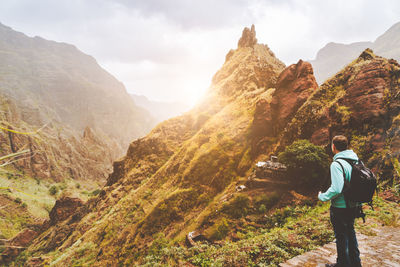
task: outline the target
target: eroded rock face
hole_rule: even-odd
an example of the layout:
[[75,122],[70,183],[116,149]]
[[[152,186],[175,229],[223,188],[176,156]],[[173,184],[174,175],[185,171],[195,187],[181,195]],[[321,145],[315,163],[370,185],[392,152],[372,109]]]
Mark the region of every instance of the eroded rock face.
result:
[[315,79],[312,66],[310,63],[299,60],[297,64],[293,64],[286,68],[279,76],[276,89],[271,103],[273,124],[275,128],[275,135],[279,132],[293,116],[295,113],[308,98],[318,87],[318,85]]
[[[387,166],[381,162],[391,162],[393,156],[388,156],[384,154],[386,146],[392,151],[388,140],[394,140],[393,144],[395,145],[395,139],[389,138],[393,133],[394,118],[400,114],[400,65],[395,61],[376,56],[370,49],[366,49],[359,57],[331,79],[324,83],[307,101],[296,114],[285,130],[280,141],[281,146],[278,150],[298,139],[310,139],[314,144],[326,146],[328,152],[330,152],[329,145],[331,139],[338,134],[346,135],[354,149],[358,152],[360,158],[383,177],[393,177],[393,166]],[[394,151],[388,154],[395,155]]]
[[67,176],[78,180],[95,181],[104,182],[111,170],[113,160],[119,157],[122,151],[121,147],[115,142],[99,131],[86,127],[84,131],[78,134],[70,127],[55,120],[49,123],[41,120],[40,116],[34,117],[33,112],[28,118],[37,120],[37,125],[32,125],[30,121],[23,121],[22,119],[27,111],[23,105],[0,93],[0,120],[10,124],[9,128],[18,132],[26,132],[35,134],[19,134],[6,131],[0,131],[0,149],[3,155],[10,154],[20,150],[28,149],[29,151],[12,164],[22,170],[27,174],[38,179],[50,179],[61,183]]
[[254,135],[259,137],[262,140],[253,146],[264,151],[267,145],[272,143],[280,132],[292,118],[296,112],[308,98],[318,87],[313,74],[313,70],[311,64],[301,60],[296,64],[291,65],[282,71],[278,78],[275,91],[272,94],[272,99],[267,99],[263,98],[258,101],[256,105],[252,127]]
[[64,197],[62,198],[57,200],[54,207],[53,208],[50,212],[49,214],[50,220],[50,225],[54,225],[58,223],[59,222],[63,221],[72,215],[76,212],[78,208],[82,207],[84,203],[78,198]]
[[[386,117],[388,110],[385,100],[386,96],[385,88],[386,90],[391,86],[390,84],[393,68],[389,62],[380,59],[372,60],[374,56],[370,50],[368,49],[361,54],[359,60],[363,59],[364,61],[369,60],[369,63],[361,66],[358,74],[353,76],[351,80],[345,85],[346,97],[339,99],[338,104],[341,106],[349,107],[350,117],[353,123],[363,124],[366,123],[372,124],[375,126],[382,126],[388,122]],[[351,73],[347,73],[344,75],[351,75]]]
[[0,260],[0,263],[6,263],[10,261],[16,257],[23,249],[25,249],[38,234],[37,232],[30,229],[24,229],[13,238],[7,242],[6,243],[5,245],[6,249],[2,252]]
[[256,135],[259,136],[273,136],[273,129],[271,126],[272,120],[273,120],[271,112],[271,103],[272,102],[267,99],[260,99],[256,104],[256,105],[253,122],[253,129]]

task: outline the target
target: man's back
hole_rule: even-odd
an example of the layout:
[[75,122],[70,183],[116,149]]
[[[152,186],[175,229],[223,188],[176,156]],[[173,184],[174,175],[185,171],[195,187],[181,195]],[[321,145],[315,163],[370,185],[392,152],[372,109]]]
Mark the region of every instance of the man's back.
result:
[[343,167],[345,174],[346,179],[350,182],[352,168],[350,164],[345,160],[337,158],[344,158],[356,161],[359,157],[351,150],[345,150],[335,154],[333,160],[334,160],[331,164],[330,168],[331,178],[331,186],[326,192],[319,195],[319,199],[322,201],[326,201],[331,200],[331,206],[338,208],[346,208],[345,200],[343,194],[341,193],[344,185],[343,171],[341,165],[335,161],[340,161]]

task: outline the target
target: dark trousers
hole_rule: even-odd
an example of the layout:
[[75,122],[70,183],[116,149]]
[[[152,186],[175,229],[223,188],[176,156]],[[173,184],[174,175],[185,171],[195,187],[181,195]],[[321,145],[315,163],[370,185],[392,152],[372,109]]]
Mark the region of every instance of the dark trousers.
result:
[[330,211],[330,217],[333,227],[336,240],[337,254],[337,262],[339,266],[348,267],[361,266],[360,254],[359,252],[357,240],[354,228],[355,212],[355,208],[336,208],[331,206]]

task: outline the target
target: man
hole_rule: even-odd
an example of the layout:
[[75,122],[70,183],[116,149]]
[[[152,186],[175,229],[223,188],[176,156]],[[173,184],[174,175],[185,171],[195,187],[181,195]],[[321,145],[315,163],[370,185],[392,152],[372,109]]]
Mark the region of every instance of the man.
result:
[[[348,149],[348,139],[344,136],[340,135],[333,138],[331,148],[334,155],[332,163],[330,167],[331,179],[331,185],[327,191],[323,193],[319,192],[318,197],[321,201],[326,201],[331,200],[330,215],[330,219],[335,233],[337,252],[337,263],[333,264],[326,264],[327,267],[331,267],[335,266],[339,267],[357,266],[361,266],[361,263],[359,255],[358,245],[354,228],[354,223],[356,211],[356,204],[350,202],[346,203],[344,196],[341,192],[344,186],[344,176],[348,182],[351,178],[352,166],[345,160],[337,158],[344,158],[356,161],[359,159],[353,151]],[[337,161],[340,161],[343,168],[340,165]]]

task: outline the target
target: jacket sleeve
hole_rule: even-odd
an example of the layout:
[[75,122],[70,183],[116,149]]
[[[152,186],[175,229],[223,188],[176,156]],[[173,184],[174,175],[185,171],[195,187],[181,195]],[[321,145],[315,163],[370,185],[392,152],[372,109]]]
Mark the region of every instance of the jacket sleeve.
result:
[[327,201],[332,199],[338,196],[342,191],[344,184],[343,171],[339,164],[340,163],[334,162],[333,161],[330,167],[331,177],[331,185],[327,191],[323,193],[319,194],[318,198],[322,201]]

